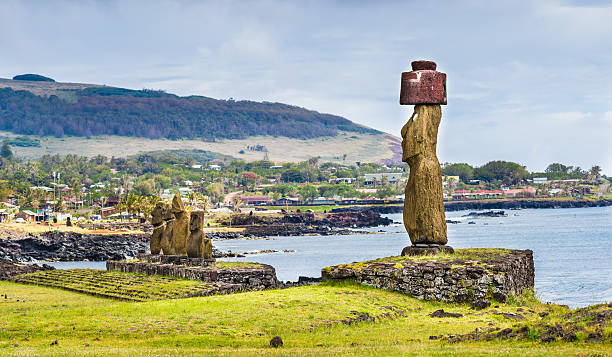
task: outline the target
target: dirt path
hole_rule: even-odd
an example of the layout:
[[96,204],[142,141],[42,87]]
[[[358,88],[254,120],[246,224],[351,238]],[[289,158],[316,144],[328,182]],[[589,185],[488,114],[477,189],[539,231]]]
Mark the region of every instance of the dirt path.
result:
[[242,193],[242,191],[235,191],[230,193],[229,193],[225,196],[223,201],[224,205],[228,206],[232,206],[234,202],[236,196]]
[[606,194],[607,190],[610,185],[609,183],[605,184],[602,184],[599,189],[598,194],[598,196],[604,196]]

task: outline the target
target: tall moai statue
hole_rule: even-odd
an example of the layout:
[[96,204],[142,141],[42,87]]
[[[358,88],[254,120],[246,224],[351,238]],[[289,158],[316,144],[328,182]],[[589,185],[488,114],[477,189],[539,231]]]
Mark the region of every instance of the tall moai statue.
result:
[[442,251],[452,253],[453,249],[447,245],[447,229],[444,210],[442,184],[442,175],[440,165],[436,155],[436,149],[438,130],[442,114],[440,105],[447,105],[446,86],[446,74],[436,71],[436,64],[431,61],[413,61],[412,66],[412,71],[402,73],[401,82],[400,105],[415,105],[413,115],[401,130],[403,151],[402,160],[410,165],[410,175],[405,190],[405,197],[403,214],[404,224],[413,245],[403,248],[402,255],[435,254]]
[[175,254],[172,240],[173,238],[173,233],[175,218],[170,205],[164,203],[164,208],[162,212],[162,216],[164,220],[165,227],[161,237],[161,248],[164,255],[171,255]]
[[173,254],[178,255],[187,255],[187,239],[190,233],[189,226],[189,213],[185,209],[184,204],[179,193],[176,193],[172,201],[172,212],[175,218],[172,236],[172,240]]
[[154,227],[151,238],[150,243],[150,248],[151,254],[160,254],[162,248],[161,243],[163,232],[165,231],[166,225],[164,219],[164,210],[168,209],[166,204],[162,202],[158,202],[153,210],[151,214],[151,223]]
[[203,229],[205,212],[201,210],[196,211],[192,211],[190,217],[190,234],[187,243],[187,256],[194,258],[198,258],[213,259],[212,252],[212,244],[211,240],[206,238]]

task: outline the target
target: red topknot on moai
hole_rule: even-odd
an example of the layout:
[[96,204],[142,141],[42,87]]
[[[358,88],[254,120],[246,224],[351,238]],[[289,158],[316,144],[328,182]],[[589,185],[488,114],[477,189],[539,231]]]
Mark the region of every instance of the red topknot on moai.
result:
[[415,105],[413,114],[410,119],[401,130],[403,151],[402,160],[410,165],[410,175],[405,190],[404,212],[403,210],[404,225],[409,235],[412,245],[403,249],[402,255],[436,254],[441,252],[452,253],[453,249],[447,245],[447,230],[443,203],[442,176],[440,165],[436,155],[437,134],[441,118],[441,105],[447,105],[446,86],[446,74],[436,71],[436,64],[431,61],[413,61],[412,66],[412,71],[402,73],[401,82],[400,105]]

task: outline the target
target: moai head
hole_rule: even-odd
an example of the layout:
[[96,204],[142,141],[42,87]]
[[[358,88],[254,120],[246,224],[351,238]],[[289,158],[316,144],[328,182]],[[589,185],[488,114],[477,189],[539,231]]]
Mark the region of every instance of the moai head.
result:
[[193,231],[202,230],[204,222],[205,212],[201,210],[195,210],[197,211],[192,211],[190,217],[190,231]]
[[432,61],[426,61],[422,60],[412,62],[412,72],[403,72],[401,78],[400,105],[431,104],[440,104],[447,105],[446,84],[446,73],[436,72],[436,63]]
[[176,214],[177,213],[183,212],[185,211],[184,204],[181,198],[179,193],[176,193],[172,201],[172,212]]
[[172,211],[172,209],[170,205],[166,203],[163,203],[161,214],[162,218],[166,221],[175,219],[175,217]]
[[160,224],[164,221],[163,214],[165,204],[162,202],[158,202],[155,207],[151,213],[151,224],[155,226]]

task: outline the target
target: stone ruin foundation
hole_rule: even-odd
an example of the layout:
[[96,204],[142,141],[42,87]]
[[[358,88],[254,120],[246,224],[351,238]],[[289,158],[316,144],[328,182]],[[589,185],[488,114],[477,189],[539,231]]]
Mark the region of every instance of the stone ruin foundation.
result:
[[186,256],[170,255],[138,255],[137,260],[113,261],[106,261],[106,267],[108,271],[116,271],[149,275],[155,275],[168,276],[214,283],[233,284],[239,291],[258,290],[277,287],[278,283],[274,268],[269,265],[257,263],[247,263],[235,266],[226,266],[221,263],[217,264],[214,260],[202,258],[191,258]]
[[[529,250],[501,250],[507,253],[476,260],[463,259],[435,260],[412,259],[411,257],[398,257],[384,258],[372,261],[338,265],[322,269],[323,280],[349,280],[382,289],[400,292],[424,300],[434,300],[448,302],[472,302],[484,299],[493,299],[504,303],[510,294],[519,295],[525,288],[534,288],[534,271],[533,252]],[[469,249],[474,252],[485,251],[487,249]],[[456,250],[460,254],[462,250]]]

